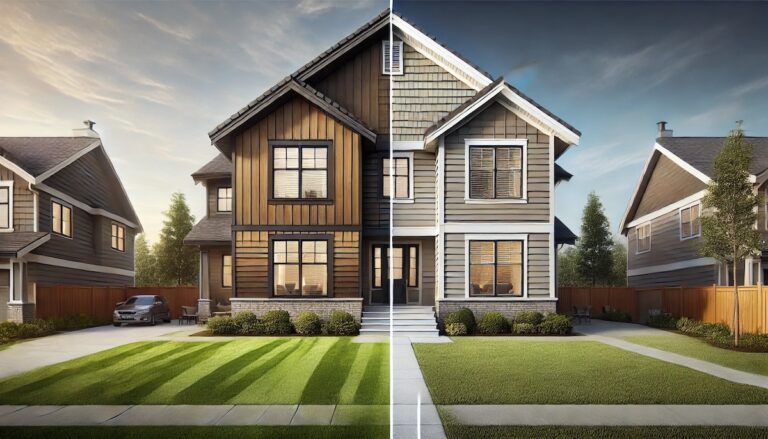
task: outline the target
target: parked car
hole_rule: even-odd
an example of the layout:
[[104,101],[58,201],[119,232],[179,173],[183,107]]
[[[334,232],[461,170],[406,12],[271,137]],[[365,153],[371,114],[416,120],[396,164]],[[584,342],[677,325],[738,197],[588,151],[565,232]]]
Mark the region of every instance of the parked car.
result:
[[147,323],[151,325],[155,325],[159,321],[171,322],[171,313],[166,297],[155,295],[137,295],[129,298],[126,301],[117,303],[113,315],[113,322],[114,326],[120,326],[124,323]]

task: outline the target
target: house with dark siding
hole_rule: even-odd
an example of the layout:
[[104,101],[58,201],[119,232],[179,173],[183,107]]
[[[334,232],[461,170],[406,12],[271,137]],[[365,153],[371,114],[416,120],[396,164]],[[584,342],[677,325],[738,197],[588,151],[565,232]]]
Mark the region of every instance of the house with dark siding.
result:
[[134,282],[134,236],[141,231],[141,224],[97,133],[93,129],[93,122],[86,121],[86,128],[73,130],[73,137],[0,137],[0,320],[26,321],[35,317],[35,288],[40,285],[131,286]]

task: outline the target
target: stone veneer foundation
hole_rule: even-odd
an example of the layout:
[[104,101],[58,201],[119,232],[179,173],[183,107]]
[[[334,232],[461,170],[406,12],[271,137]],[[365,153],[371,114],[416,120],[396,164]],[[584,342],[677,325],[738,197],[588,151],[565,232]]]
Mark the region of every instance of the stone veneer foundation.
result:
[[8,312],[7,317],[8,321],[19,323],[29,322],[35,319],[35,303],[8,303]]
[[240,312],[247,311],[251,311],[257,316],[261,316],[267,312],[273,310],[283,310],[288,312],[292,319],[296,318],[301,312],[310,311],[317,313],[321,319],[327,320],[333,311],[339,310],[349,312],[358,322],[361,321],[363,300],[362,298],[326,298],[322,299],[308,298],[292,298],[288,299],[274,298],[231,298],[232,312],[233,316]]
[[437,312],[439,320],[442,323],[447,314],[463,308],[471,309],[477,319],[487,312],[498,312],[510,319],[519,312],[530,311],[537,311],[542,313],[551,312],[556,312],[556,300],[540,300],[512,301],[482,300],[443,300],[437,299],[436,304]]

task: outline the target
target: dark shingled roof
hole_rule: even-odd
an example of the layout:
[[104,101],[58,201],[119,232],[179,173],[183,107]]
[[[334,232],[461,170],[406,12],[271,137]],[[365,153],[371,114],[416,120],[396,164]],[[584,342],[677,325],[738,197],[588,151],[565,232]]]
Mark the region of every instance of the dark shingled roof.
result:
[[231,233],[232,219],[231,215],[225,214],[218,214],[210,216],[204,218],[194,225],[192,229],[184,239],[184,243],[188,245],[223,244],[231,243]]
[[30,246],[36,247],[46,242],[50,236],[48,233],[42,232],[12,232],[10,233],[0,233],[0,257],[11,258],[19,257],[19,252],[24,249]]
[[[712,176],[714,160],[727,138],[723,137],[661,137],[656,139],[657,143],[699,171],[708,176]],[[768,169],[768,137],[745,137],[746,141],[754,145],[753,159],[749,168],[751,174],[757,175]]]
[[554,165],[555,182],[563,180],[568,181],[574,176],[556,163]]
[[574,245],[578,237],[575,233],[570,230],[559,218],[555,217],[555,244],[567,244]]
[[191,175],[195,181],[205,179],[231,176],[232,170],[232,163],[224,154],[219,154],[198,170]]
[[99,138],[85,137],[0,137],[0,154],[20,167],[34,177],[39,176],[95,142],[99,141]]

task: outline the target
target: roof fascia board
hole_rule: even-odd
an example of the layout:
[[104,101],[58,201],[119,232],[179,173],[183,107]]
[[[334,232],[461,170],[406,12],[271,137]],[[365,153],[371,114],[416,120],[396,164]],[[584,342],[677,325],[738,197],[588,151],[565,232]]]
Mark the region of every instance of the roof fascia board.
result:
[[661,145],[658,142],[654,144],[654,148],[660,152],[675,163],[686,171],[694,176],[706,184],[709,184],[711,180],[709,176],[700,171]]
[[329,104],[315,94],[304,88],[292,82],[290,87],[308,100],[346,124],[368,139],[372,142],[376,143],[376,134],[362,124],[338,109],[334,106]]
[[426,146],[444,134],[448,132],[467,117],[490,101],[506,87],[503,83],[500,83],[484,96],[471,104],[445,124],[435,131],[429,134],[423,142]]
[[218,146],[218,142],[242,125],[243,122],[248,120],[256,114],[275,102],[283,96],[289,87],[290,82],[287,82],[266,99],[250,109],[246,112],[239,115],[236,119],[232,121],[225,127],[217,132],[210,140],[213,144]]
[[141,232],[141,226],[119,215],[112,213],[100,208],[94,208],[66,194],[43,183],[44,184],[36,185],[38,189],[75,206],[83,210],[92,215],[102,216],[124,224]]
[[10,160],[4,156],[0,156],[0,165],[4,166],[16,174],[26,181],[33,184],[35,183],[35,177],[30,174],[26,171]]
[[642,187],[648,182],[646,181],[651,164],[657,156],[660,153],[654,148],[645,163],[638,182],[634,190],[621,221],[619,227],[619,232],[622,234],[626,233],[628,217],[635,206],[638,200],[637,198]]
[[634,227],[652,220],[664,215],[675,211],[701,200],[706,194],[708,190],[702,190],[682,199],[649,213],[637,218],[626,224],[626,228]]
[[19,258],[25,255],[31,251],[37,248],[43,244],[49,241],[51,236],[50,234],[47,234],[30,243],[21,249],[17,252],[15,257]]
[[102,144],[100,142],[100,146],[112,173],[112,174],[116,179],[128,205],[129,210],[137,220],[137,223],[133,226],[137,231],[139,233],[143,232],[143,227],[136,211],[132,204],[131,200],[125,187],[110,158]]
[[97,139],[87,146],[58,164],[36,177],[33,184],[39,184],[48,178],[70,165],[83,156],[92,151],[101,145],[101,139]]
[[560,123],[556,120],[528,101],[520,96],[505,85],[502,92],[504,96],[521,109],[540,121],[551,129],[555,131],[555,134],[563,140],[573,145],[579,145],[580,136]]

